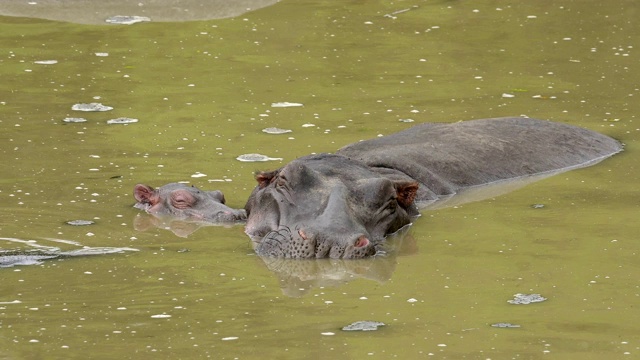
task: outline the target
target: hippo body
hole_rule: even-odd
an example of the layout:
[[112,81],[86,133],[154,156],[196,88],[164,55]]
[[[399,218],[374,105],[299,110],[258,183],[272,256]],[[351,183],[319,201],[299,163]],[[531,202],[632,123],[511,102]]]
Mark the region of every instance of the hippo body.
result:
[[257,255],[287,258],[360,258],[374,255],[383,238],[411,222],[421,208],[473,188],[541,175],[550,175],[594,164],[622,150],[620,142],[601,134],[571,125],[526,118],[495,118],[452,123],[425,123],[394,134],[345,146],[333,154],[311,155],[297,159],[275,171],[257,173],[258,185],[250,196],[245,207],[248,215],[245,232],[252,238]]
[[203,191],[194,186],[189,186],[179,183],[171,183],[155,189],[147,185],[139,184],[134,187],[134,197],[138,202],[133,206],[159,218],[163,217],[188,221],[222,223],[228,223],[246,220],[246,214],[244,210],[233,209],[225,205],[225,199],[223,193],[219,191]]

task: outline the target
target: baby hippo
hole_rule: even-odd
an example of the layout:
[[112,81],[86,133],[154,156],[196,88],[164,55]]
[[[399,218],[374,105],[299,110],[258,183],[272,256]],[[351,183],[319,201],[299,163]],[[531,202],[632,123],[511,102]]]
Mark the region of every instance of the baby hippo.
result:
[[167,217],[180,220],[217,223],[237,222],[246,220],[246,212],[242,209],[233,209],[225,205],[225,199],[222,191],[203,191],[194,186],[189,186],[179,183],[171,183],[155,189],[147,185],[137,184],[134,189],[134,197],[138,202],[133,206],[157,217]]

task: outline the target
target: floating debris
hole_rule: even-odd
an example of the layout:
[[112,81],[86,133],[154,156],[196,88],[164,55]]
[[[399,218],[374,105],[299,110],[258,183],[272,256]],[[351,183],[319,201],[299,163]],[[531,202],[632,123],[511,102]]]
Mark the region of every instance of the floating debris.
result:
[[136,123],[140,120],[137,119],[124,117],[119,117],[121,118],[112,119],[107,121],[107,124],[127,124]]
[[56,60],[42,60],[38,61],[34,61],[35,64],[46,65],[51,65],[56,64],[59,62]]
[[63,122],[70,123],[80,123],[85,122],[88,120],[84,118],[80,118],[68,117],[64,119],[63,118]]
[[103,52],[97,52],[96,51],[95,56],[102,57],[108,57],[109,55],[109,53]]
[[289,133],[293,131],[288,129],[283,129],[274,127],[270,127],[262,130],[262,132],[269,134],[280,134]]
[[237,157],[236,159],[243,162],[256,162],[273,161],[284,160],[281,158],[272,158],[265,155],[252,153],[253,154],[244,154]]
[[317,125],[309,123],[306,123],[301,126],[306,128],[309,127],[314,127]]
[[539,294],[522,294],[518,293],[514,295],[514,299],[513,300],[509,300],[506,302],[513,304],[519,305],[520,304],[524,304],[524,305],[532,303],[542,302],[548,300]]
[[157,315],[152,315],[149,317],[157,319],[171,318],[171,315],[165,314],[155,314]]
[[381,322],[373,321],[357,321],[353,323],[343,327],[342,330],[345,331],[373,331],[378,330],[378,327],[383,326],[385,326],[385,324]]
[[191,175],[192,178],[206,177],[207,175],[203,173],[199,172],[195,172],[197,173]]
[[517,324],[505,323],[494,323],[496,324],[491,324],[492,327],[503,328],[520,328],[521,326]]
[[515,96],[514,94],[504,93],[502,94],[502,98],[514,98]]
[[400,122],[409,123],[411,123],[415,121],[416,120],[408,118],[406,119],[399,119]]
[[66,224],[74,226],[84,226],[91,225],[95,224],[95,222],[90,220],[70,220],[72,221],[67,221]]
[[104,104],[98,103],[81,103],[73,105],[71,109],[76,111],[95,112],[101,112],[113,110],[113,107],[102,105]]
[[152,20],[148,17],[140,16],[130,16],[116,15],[118,16],[113,16],[106,19],[105,21],[108,23],[112,24],[125,25],[129,25],[141,22],[149,22]]
[[273,103],[272,102],[271,107],[282,107],[280,108],[289,107],[299,107],[304,105],[300,103],[284,102],[276,102],[278,103]]
[[532,204],[531,207],[535,209],[540,209],[545,207],[545,205],[543,204]]

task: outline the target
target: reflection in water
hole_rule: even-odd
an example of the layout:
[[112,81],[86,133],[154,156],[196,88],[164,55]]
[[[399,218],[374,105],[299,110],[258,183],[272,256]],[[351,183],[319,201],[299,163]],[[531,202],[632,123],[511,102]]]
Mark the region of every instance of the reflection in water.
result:
[[312,288],[329,287],[337,287],[357,279],[365,279],[383,283],[391,279],[397,263],[396,256],[417,253],[416,240],[410,235],[408,226],[399,232],[387,238],[380,254],[372,258],[364,259],[350,259],[346,260],[340,259],[288,259],[269,257],[260,257],[265,266],[278,278],[283,294],[290,297],[300,297],[306,295]]
[[158,228],[171,231],[177,236],[184,238],[186,238],[202,227],[217,226],[230,227],[240,223],[215,223],[203,221],[191,221],[176,219],[169,217],[157,217],[153,215],[145,213],[138,213],[133,220],[133,225],[135,230],[143,232]]
[[[12,267],[18,265],[34,265],[41,264],[42,260],[67,258],[72,257],[121,253],[131,251],[138,251],[138,249],[123,247],[90,247],[84,246],[80,249],[68,250],[64,251],[58,247],[38,244],[36,240],[27,240],[12,238],[0,238],[2,240],[16,244],[22,244],[28,246],[25,248],[6,250],[0,248],[0,268]],[[70,244],[78,246],[83,246],[77,242],[60,239],[49,239],[47,240],[59,243]]]

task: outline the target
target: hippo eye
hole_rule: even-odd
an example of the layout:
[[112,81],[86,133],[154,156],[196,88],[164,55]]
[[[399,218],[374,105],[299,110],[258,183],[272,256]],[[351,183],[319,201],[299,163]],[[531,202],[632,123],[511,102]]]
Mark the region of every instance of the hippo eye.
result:
[[392,198],[387,204],[385,208],[385,210],[390,212],[391,213],[395,213],[395,212],[397,208],[397,200],[394,198]]
[[283,176],[279,176],[276,180],[276,187],[281,187],[286,185],[287,181],[285,177]]
[[175,208],[180,209],[186,209],[195,205],[198,200],[190,194],[186,192],[176,191],[171,194],[171,203]]

